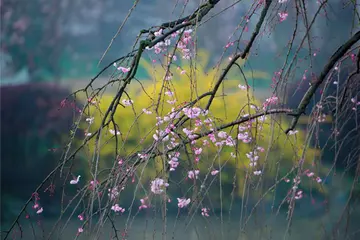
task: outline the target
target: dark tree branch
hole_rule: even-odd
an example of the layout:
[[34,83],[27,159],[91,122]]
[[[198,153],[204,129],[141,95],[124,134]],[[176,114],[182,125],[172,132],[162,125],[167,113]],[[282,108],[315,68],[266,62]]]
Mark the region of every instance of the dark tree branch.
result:
[[[165,23],[164,23],[160,26],[163,28],[172,28],[179,24],[192,20],[197,17],[197,15],[198,13],[200,18],[201,18],[205,16],[211,8],[212,8],[221,0],[209,0],[209,2],[202,5],[196,10],[191,14],[187,16],[177,20]],[[210,8],[210,9],[207,8],[211,7]]]
[[344,90],[340,99],[340,102],[339,107],[340,111],[342,110],[344,103],[348,88],[349,88],[350,81],[351,81],[353,77],[354,77],[360,73],[360,47],[357,54],[356,69],[356,70],[351,73],[347,78],[345,81],[344,86],[345,84]]
[[308,90],[304,95],[297,109],[298,113],[293,119],[291,124],[290,126],[286,131],[286,133],[294,129],[297,124],[298,121],[300,116],[305,113],[306,108],[310,102],[317,89],[318,89],[325,79],[328,74],[340,58],[344,56],[349,49],[357,42],[359,41],[360,37],[360,31],[359,31],[353,35],[350,39],[336,50],[336,51],[332,56],[329,61],[325,66],[323,70],[318,78],[315,83],[312,84]]
[[[207,136],[212,133],[217,132],[230,127],[244,123],[262,116],[278,114],[285,114],[291,116],[296,116],[297,114],[296,110],[290,109],[271,109],[273,110],[268,110],[244,117],[242,117],[239,119],[229,123],[220,126],[213,130],[205,132],[199,135],[193,139],[185,141],[186,144],[192,142],[190,141],[196,140],[205,136]],[[172,151],[174,150],[169,150]]]
[[238,54],[235,55],[222,73],[217,82],[212,92],[209,100],[206,107],[205,106],[205,110],[208,110],[210,107],[218,89],[228,73],[233,65],[234,65],[239,58],[244,59],[247,57],[254,42],[256,38],[260,31],[262,25],[264,21],[271,4],[272,0],[266,0],[265,5],[261,13],[260,18],[257,24],[249,42],[242,53]]

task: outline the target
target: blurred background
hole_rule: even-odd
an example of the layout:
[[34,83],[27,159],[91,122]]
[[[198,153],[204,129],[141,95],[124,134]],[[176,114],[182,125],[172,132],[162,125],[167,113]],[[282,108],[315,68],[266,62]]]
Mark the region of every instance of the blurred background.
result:
[[[73,91],[83,86],[105,66],[110,62],[129,52],[140,30],[176,19],[184,11],[185,16],[198,7],[200,1],[176,0],[129,1],[109,0],[34,0],[30,1],[16,0],[1,0],[1,47],[0,51],[1,85],[1,223],[4,227],[15,217],[23,204],[46,175],[58,164],[61,154],[57,149],[62,146],[74,121],[75,113],[71,107],[60,108],[60,102]],[[289,42],[294,26],[294,10],[291,2],[288,5],[289,19],[276,26],[269,26],[270,30],[264,34],[254,47],[247,67],[263,73],[262,77],[252,79],[257,98],[261,100],[268,97],[271,80],[275,72],[281,68],[285,55],[284,46]],[[313,68],[314,74],[319,73],[331,54],[347,39],[352,35],[353,9],[342,1],[330,0],[327,17],[320,17],[315,23],[312,34],[312,47],[317,54]],[[210,54],[209,62],[206,67],[211,67],[217,62],[236,27],[246,14],[253,1],[244,1],[233,6],[234,0],[223,0],[208,16],[215,16],[199,27],[197,35],[198,48],[206,50]],[[321,223],[326,222],[327,227],[331,227],[331,218],[339,215],[347,200],[354,174],[354,170],[342,171],[358,156],[354,154],[346,164],[338,161],[339,173],[328,178],[331,194],[326,196],[328,204],[321,204],[312,209],[310,202],[304,204],[300,221]],[[42,204],[47,207],[50,219],[56,216],[58,206],[50,194],[42,198]],[[111,40],[135,3],[136,7],[100,64],[99,61]],[[311,1],[307,3],[308,15],[313,16],[319,5],[316,1]],[[298,64],[300,70],[293,78],[294,83],[300,78],[308,63],[306,60]],[[322,130],[321,140],[326,141],[330,135],[331,123],[327,123]],[[307,87],[301,89],[288,104],[296,106]],[[343,147],[339,154],[347,158],[350,150],[359,140]],[[321,161],[333,163],[333,150],[329,148]],[[149,75],[145,67],[141,67],[137,75],[139,79],[148,80]],[[245,33],[244,39],[248,38],[259,16],[254,16],[249,23],[249,32]],[[105,74],[96,82],[105,83],[109,76]],[[320,193],[317,200],[322,203],[326,197]],[[352,129],[355,124],[350,122],[348,129]],[[348,74],[344,73],[341,77],[345,79]],[[279,230],[284,225],[279,221]],[[139,225],[146,224],[140,221]]]

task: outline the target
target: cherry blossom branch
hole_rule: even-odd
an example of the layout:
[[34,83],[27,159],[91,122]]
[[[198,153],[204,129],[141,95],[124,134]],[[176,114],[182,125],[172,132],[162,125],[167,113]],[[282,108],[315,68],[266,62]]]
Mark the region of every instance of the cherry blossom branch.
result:
[[[267,0],[261,14],[260,18],[252,35],[252,36],[243,53],[236,55],[228,65],[226,69],[224,70],[217,83],[211,92],[202,95],[197,99],[192,104],[204,97],[210,95],[210,98],[207,105],[205,109],[209,109],[217,91],[221,83],[225,78],[227,74],[238,58],[245,59],[250,51],[251,48],[256,38],[259,33],[268,11],[272,0]],[[286,113],[289,115],[294,115],[294,111],[287,109],[282,109],[280,110],[271,110],[246,117],[244,117],[237,121],[221,126],[218,130],[222,129],[254,119],[261,116],[271,114],[282,113]],[[140,50],[145,48],[145,46],[151,47],[164,40],[168,35],[181,29],[187,26],[193,25],[193,22],[187,22],[179,25],[160,37],[150,42],[149,41],[143,42],[144,46],[140,47]],[[200,21],[202,17],[210,11],[218,1],[213,1],[213,4],[211,3],[206,4],[203,11],[197,19],[197,21]],[[136,157],[138,153],[134,153],[130,158],[131,159],[135,157],[137,159],[134,163],[132,167],[134,169],[145,160]],[[102,126],[104,123],[108,113],[113,107],[113,101],[103,119]],[[153,145],[144,152],[148,154],[155,149],[155,145]],[[117,95],[121,95],[122,90],[124,90],[124,84],[120,90]],[[155,153],[151,158],[163,154],[161,153]],[[186,119],[180,122],[183,124],[188,119]],[[113,109],[111,119],[113,116],[115,111]],[[199,138],[200,138],[206,135],[200,135]],[[138,57],[142,55],[138,53]],[[96,137],[99,138],[100,134]],[[117,98],[115,96],[114,100]],[[131,82],[131,78],[126,78],[130,79]],[[205,134],[208,135],[209,133]],[[123,177],[126,178],[127,176]],[[122,183],[122,181],[119,182]]]
[[[148,47],[150,48],[154,46],[158,43],[163,41],[169,36],[173,33],[184,28],[195,24],[201,21],[203,17],[207,15],[211,9],[215,7],[215,5],[221,0],[209,0],[208,2],[203,4],[196,10],[190,15],[182,19],[162,24],[160,28],[173,28],[155,40],[149,36],[145,41],[144,48]],[[90,81],[85,88],[76,91],[72,95],[77,93],[81,91],[86,91],[90,87],[95,80],[115,63],[130,57],[136,57],[135,53],[139,52],[140,48],[132,51],[126,55],[117,59],[116,59],[111,62],[105,67],[94,77]],[[140,36],[145,33],[150,33],[150,30],[140,30]]]
[[[173,33],[186,27],[194,25],[201,21],[203,17],[207,15],[209,12],[220,0],[210,0],[202,5],[192,14],[186,18],[167,23],[162,24],[163,29],[164,27],[173,28],[156,39],[150,39],[142,40],[138,49],[133,50],[125,56],[119,58],[111,62],[105,67],[93,78],[89,82],[86,87],[73,93],[72,96],[81,91],[87,91],[92,85],[95,80],[115,63],[122,60],[132,57],[135,57],[131,65],[131,70],[123,80],[123,84],[122,86],[113,99],[104,115],[100,128],[90,137],[84,140],[83,144],[76,149],[73,153],[68,156],[65,153],[64,159],[43,181],[36,189],[35,192],[39,191],[48,180],[61,168],[68,162],[73,159],[76,155],[90,139],[96,136],[96,144],[98,144],[101,134],[101,129],[106,126],[112,121],[120,99],[125,91],[126,86],[129,84],[136,74],[142,54],[146,47],[153,47],[158,43],[163,41]],[[8,230],[4,239],[8,238],[13,229],[19,221],[20,218],[25,211],[30,202],[32,201],[32,197],[24,204],[22,209]],[[146,153],[150,153],[155,149],[153,145],[146,150]],[[145,33],[149,33],[149,30],[141,30],[139,36]],[[121,180],[121,183],[127,179],[128,175],[127,173]],[[129,159],[138,157],[136,152]],[[134,163],[133,168],[143,161],[140,161]],[[106,121],[109,115],[110,115],[110,119]]]
[[[269,110],[250,115],[220,126],[212,130],[199,134],[194,138],[186,140],[183,141],[183,145],[188,144],[193,140],[197,140],[210,134],[230,127],[244,123],[262,116],[277,114],[285,114],[289,116],[295,116],[297,115],[297,111],[292,109],[273,109]],[[137,158],[137,159],[132,166],[132,169],[137,168],[135,167],[142,163],[146,160],[137,157],[139,153],[146,154],[150,154],[148,153],[152,152],[154,153],[148,158],[154,158],[158,156],[165,154],[161,152],[157,152],[155,153],[153,152],[154,150],[156,146],[157,145],[153,144],[146,150],[142,152],[137,152],[131,155],[129,158]],[[167,151],[166,154],[175,151],[180,147],[178,146]]]
[[323,70],[320,74],[317,80],[310,86],[308,90],[304,95],[297,109],[297,113],[295,117],[294,117],[290,126],[286,131],[287,134],[290,131],[294,130],[295,126],[296,126],[299,119],[302,114],[305,114],[306,107],[307,107],[316,91],[320,86],[323,82],[328,74],[340,58],[344,56],[349,49],[356,43],[360,40],[360,31],[358,31],[345,43],[337,49],[335,53],[332,56],[329,61],[325,66]]
[[250,115],[245,117],[241,117],[241,118],[232,122],[224,124],[218,127],[213,130],[208,131],[198,135],[198,136],[190,140],[185,141],[186,145],[187,144],[194,140],[197,140],[212,133],[217,132],[230,127],[244,123],[255,119],[262,116],[278,114],[285,114],[289,116],[297,116],[297,110],[289,109],[272,109],[270,110],[269,110]]

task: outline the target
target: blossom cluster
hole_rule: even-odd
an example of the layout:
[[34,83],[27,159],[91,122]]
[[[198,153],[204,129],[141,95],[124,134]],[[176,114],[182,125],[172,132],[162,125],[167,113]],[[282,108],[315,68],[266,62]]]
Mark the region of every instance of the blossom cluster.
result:
[[164,181],[163,179],[157,178],[155,179],[151,182],[151,191],[155,194],[162,194],[169,185],[169,184]]
[[[163,53],[167,51],[169,46],[171,45],[171,38],[175,38],[181,35],[181,37],[177,42],[177,47],[181,52],[183,56],[182,58],[185,59],[189,60],[192,56],[190,48],[190,44],[192,43],[192,37],[191,35],[193,31],[192,29],[188,29],[183,31],[179,30],[171,34],[170,35],[170,36],[165,38],[164,40],[157,43],[152,47],[146,47],[147,50],[151,50],[154,49],[154,53],[157,54]],[[154,36],[157,37],[162,37],[164,34],[163,29],[159,29],[158,31],[154,32]],[[176,61],[176,57],[172,59]]]

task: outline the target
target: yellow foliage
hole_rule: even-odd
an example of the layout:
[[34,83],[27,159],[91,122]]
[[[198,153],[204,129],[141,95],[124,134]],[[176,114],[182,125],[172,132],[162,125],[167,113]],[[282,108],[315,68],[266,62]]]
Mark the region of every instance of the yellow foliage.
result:
[[[195,61],[190,64],[188,61],[181,61],[179,67],[171,65],[172,80],[165,80],[166,69],[160,64],[151,64],[145,61],[141,61],[141,65],[148,71],[152,79],[140,81],[142,85],[133,80],[127,92],[134,102],[131,106],[118,106],[114,118],[120,129],[118,147],[120,156],[125,156],[150,145],[153,141],[153,135],[156,129],[156,116],[165,116],[173,108],[194,100],[200,95],[209,91],[213,88],[224,67],[223,65],[206,72],[209,56],[206,52],[200,51]],[[307,149],[305,141],[305,134],[300,131],[297,135],[288,136],[283,133],[288,126],[288,122],[276,116],[268,116],[264,123],[257,121],[252,130],[252,135],[256,140],[256,146],[251,143],[247,144],[240,142],[237,151],[232,147],[224,146],[220,154],[217,154],[218,148],[213,145],[204,149],[198,166],[194,166],[194,159],[187,160],[186,155],[182,150],[180,165],[189,169],[199,168],[201,173],[204,174],[226,163],[226,168],[237,174],[238,193],[241,197],[246,175],[257,178],[252,174],[253,170],[249,166],[249,161],[245,154],[251,151],[258,145],[269,151],[269,155],[265,152],[260,154],[260,166],[265,165],[263,178],[270,186],[274,183],[275,175],[279,173],[278,179],[283,176],[305,155],[305,167],[310,165],[319,152],[313,149]],[[227,77],[221,85],[209,110],[209,115],[214,121],[213,125],[216,126],[233,121],[246,114],[255,113],[255,109],[250,108],[250,104],[261,108],[263,104],[254,98],[251,90],[239,90],[238,84],[246,85],[245,80],[238,68],[234,65]],[[115,127],[110,123],[109,127],[103,130],[100,145],[100,169],[110,167],[114,164],[116,144],[114,136],[108,132]],[[101,96],[99,107],[90,107],[90,113],[95,119],[91,127],[90,132],[99,128],[102,116],[107,110],[115,95],[108,95]],[[150,160],[142,177],[143,181],[148,181],[152,179],[167,166],[167,160],[159,156],[155,161]],[[268,79],[269,75],[265,72],[257,71],[252,72],[243,70],[248,81],[253,78]],[[222,183],[232,183],[234,177],[225,170],[221,175]],[[204,109],[209,99],[209,95],[197,103],[197,107]],[[176,100],[174,105],[167,103],[173,99],[163,93],[167,91],[172,91]],[[181,134],[184,127],[193,128],[195,121],[189,121],[177,131]],[[224,130],[235,139],[237,135],[237,126],[232,129]],[[151,115],[144,114],[142,109],[152,111]],[[191,158],[195,158],[191,152],[191,147],[187,147]],[[231,158],[230,153],[236,153],[237,158]],[[263,125],[261,131],[257,130],[257,125]],[[243,66],[244,62],[238,61],[239,66]],[[128,97],[124,94],[120,102]],[[185,178],[187,171],[182,173]],[[93,140],[89,146],[94,146]],[[306,149],[306,154],[302,152]],[[197,145],[201,144],[200,140]]]

